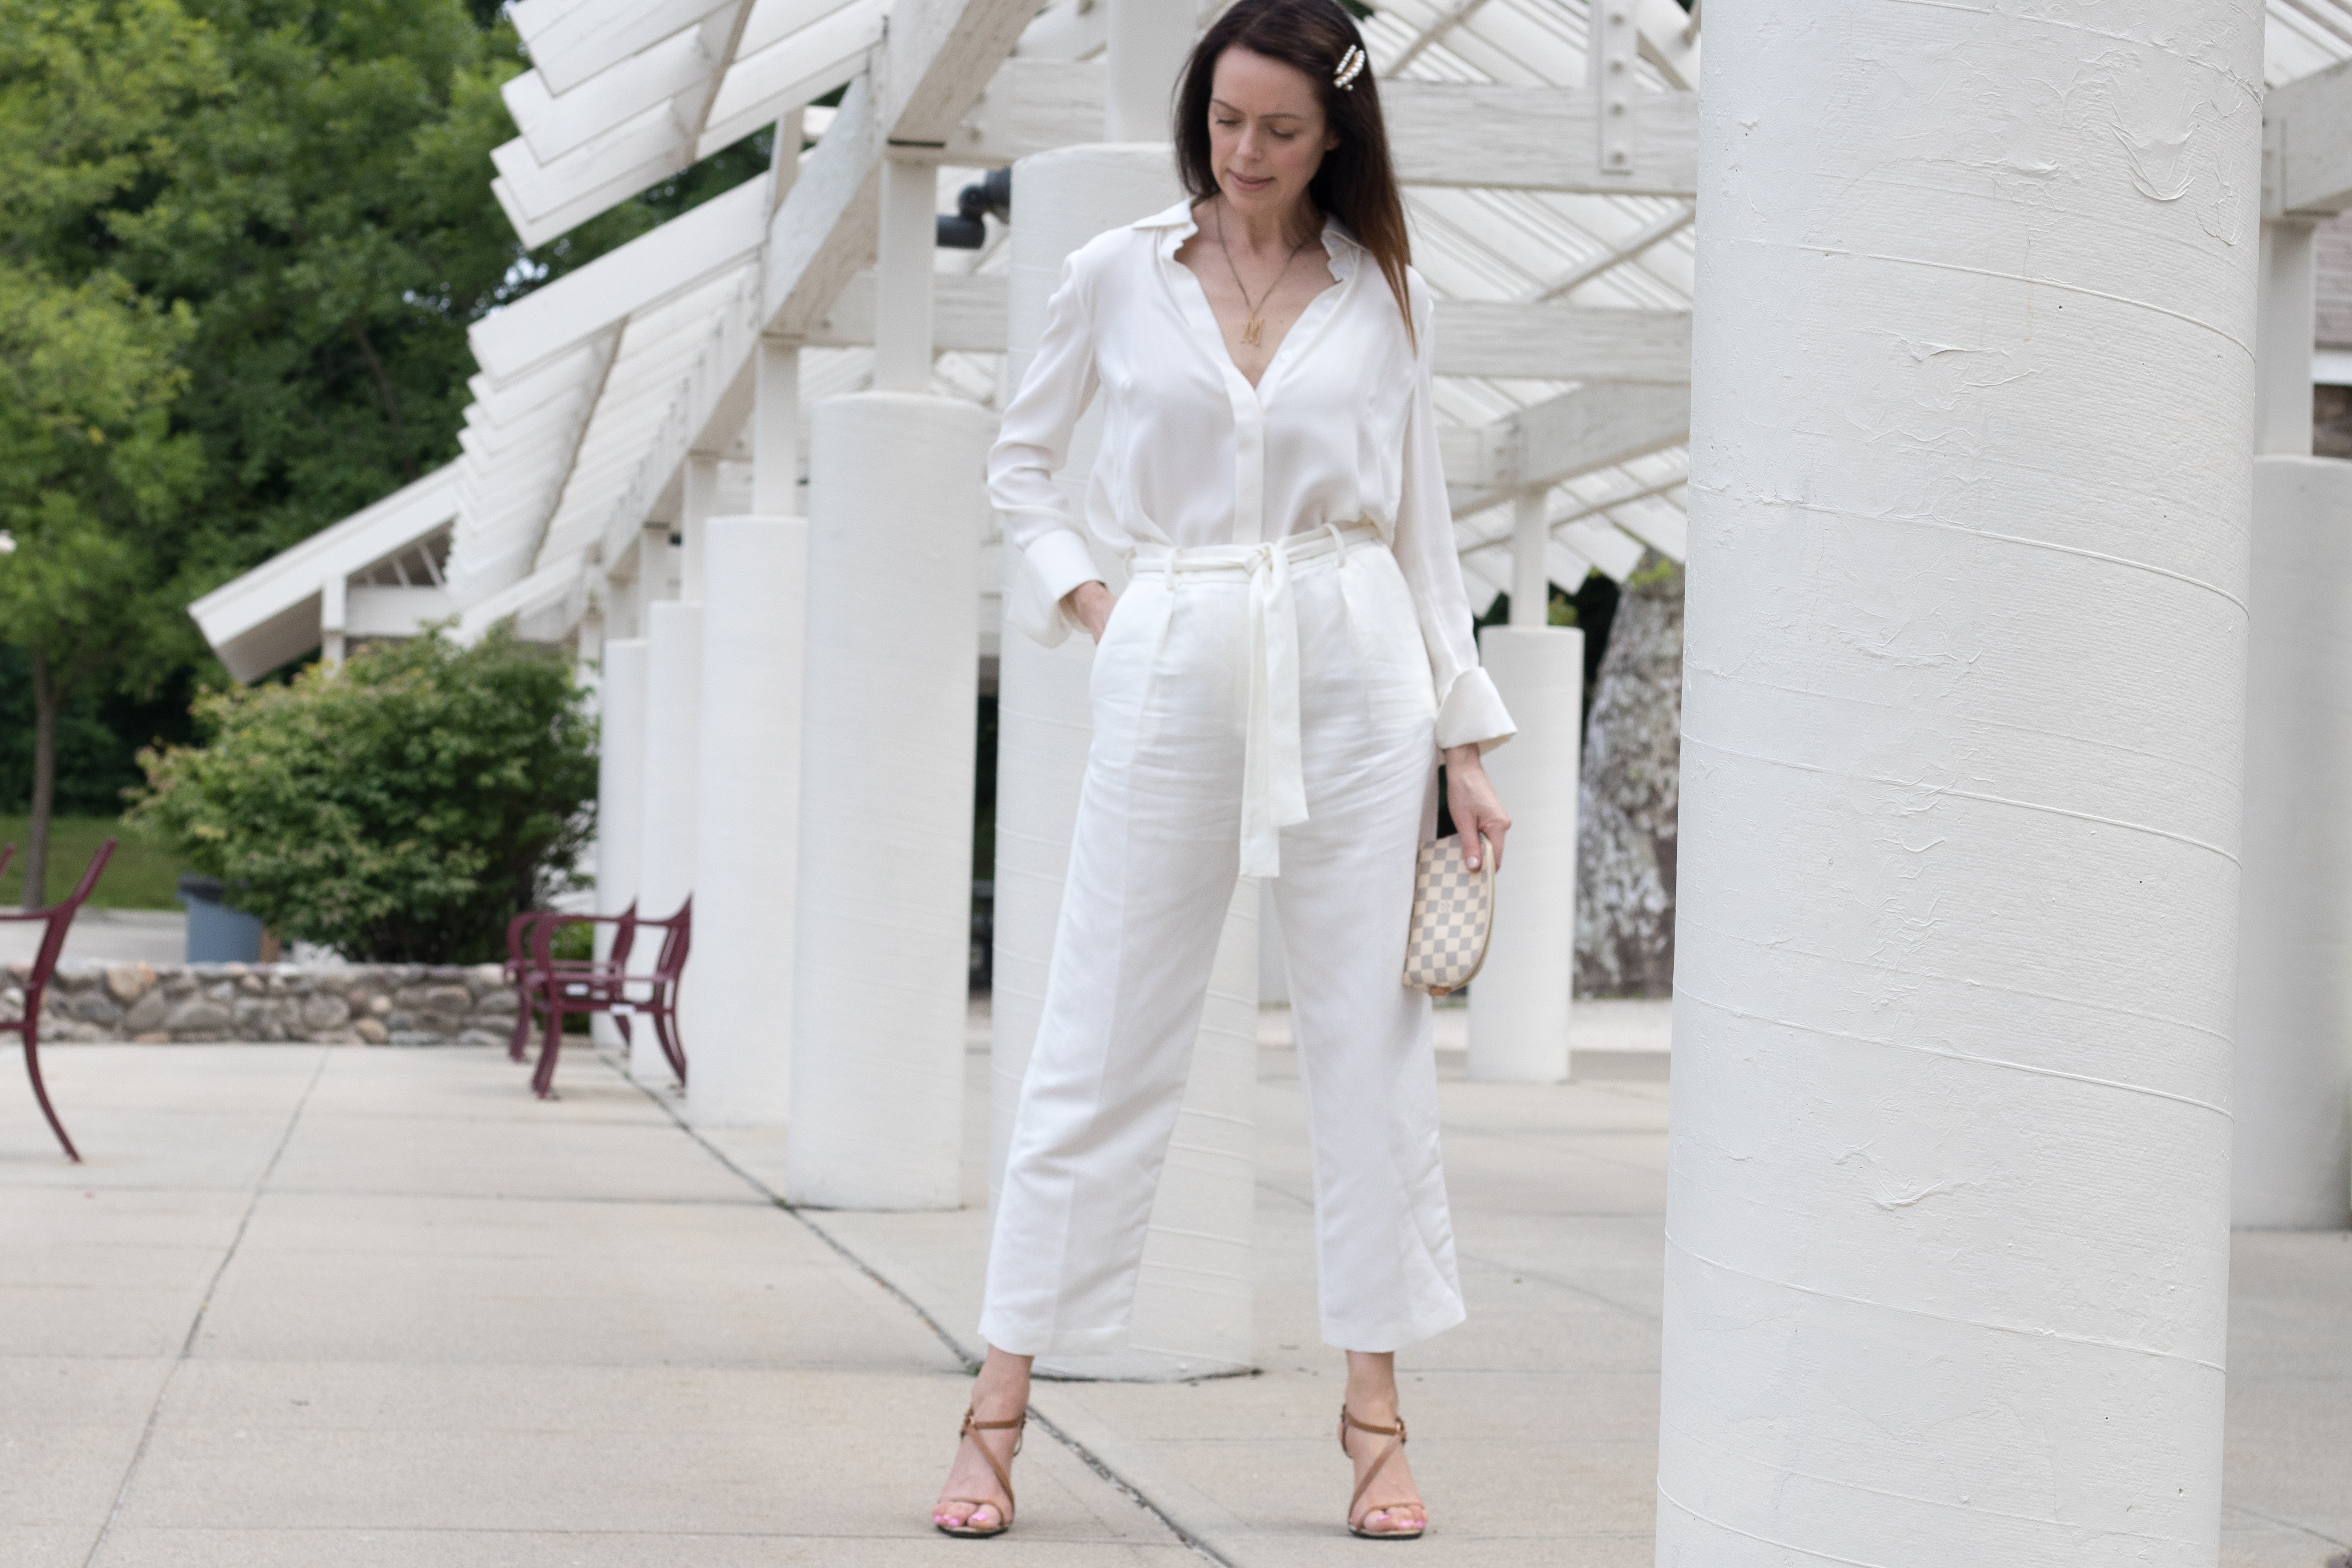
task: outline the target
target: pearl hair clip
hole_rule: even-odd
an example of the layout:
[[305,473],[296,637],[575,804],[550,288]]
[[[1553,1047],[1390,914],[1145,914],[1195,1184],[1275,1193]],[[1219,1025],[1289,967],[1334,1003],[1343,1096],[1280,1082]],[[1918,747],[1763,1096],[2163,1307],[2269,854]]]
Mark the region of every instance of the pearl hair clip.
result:
[[1366,56],[1360,47],[1350,46],[1339,61],[1333,79],[1335,87],[1343,90],[1352,90],[1353,84],[1366,65]]

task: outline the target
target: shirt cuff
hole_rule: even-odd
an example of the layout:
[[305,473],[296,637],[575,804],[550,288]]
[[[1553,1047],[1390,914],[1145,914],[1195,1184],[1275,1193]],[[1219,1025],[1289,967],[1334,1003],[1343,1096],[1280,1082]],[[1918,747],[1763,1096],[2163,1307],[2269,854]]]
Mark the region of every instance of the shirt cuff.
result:
[[1085,582],[1103,580],[1087,545],[1079,534],[1056,527],[1022,551],[1022,567],[1008,614],[1015,628],[1045,647],[1057,647],[1072,631],[1085,628],[1062,607],[1062,599]]
[[1436,725],[1437,742],[1441,750],[1475,742],[1484,753],[1516,735],[1516,727],[1486,670],[1475,667],[1461,671],[1441,700]]

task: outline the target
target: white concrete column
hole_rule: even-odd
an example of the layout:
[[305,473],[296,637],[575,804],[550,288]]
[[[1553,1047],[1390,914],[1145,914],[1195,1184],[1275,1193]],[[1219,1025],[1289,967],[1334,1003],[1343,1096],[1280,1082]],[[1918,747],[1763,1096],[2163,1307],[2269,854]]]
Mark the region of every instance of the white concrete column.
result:
[[753,457],[753,508],[755,514],[771,517],[801,516],[803,511],[799,482],[799,344],[793,341],[762,337],[757,351],[752,437]]
[[[604,644],[601,672],[596,883],[596,912],[617,915],[638,897],[644,829],[649,643],[642,639],[613,639]],[[592,1037],[599,1046],[618,1047],[622,1040],[609,1016],[591,1015]],[[610,956],[613,928],[599,926],[593,951],[599,958]]]
[[[643,826],[639,868],[639,913],[646,918],[668,919],[692,892],[697,854],[698,721],[701,681],[701,606],[678,600],[664,600],[650,607]],[[629,1070],[638,1081],[667,1083],[673,1080],[648,1023],[635,1024]],[[690,962],[679,999],[679,1021],[688,1052],[694,1049],[690,1003],[698,968]],[[651,931],[639,933],[630,967],[648,968],[658,953],[662,932]]]
[[1255,1097],[1256,1085],[1260,883],[1255,878],[1238,879],[1217,950],[1187,1085],[1149,1225],[1127,1349],[1103,1355],[1039,1358],[1036,1370],[1048,1376],[1167,1382],[1244,1371],[1253,1363],[1254,1282],[1251,1228],[1236,1219],[1255,1207]]
[[679,558],[679,597],[688,603],[700,603],[704,598],[707,523],[717,505],[720,459],[716,453],[690,451],[683,466]]
[[1956,10],[1871,0],[1725,0],[1707,8],[1699,148],[1685,703],[1656,1562],[1714,1568],[1842,1563],[1921,1568],[2210,1568],[2220,1556],[2232,1003],[2244,717],[2263,8],[2217,0],[2139,0],[2127,18],[2086,0]]
[[1579,628],[1517,625],[1520,591],[1514,584],[1512,626],[1486,627],[1480,635],[1481,660],[1519,730],[1511,741],[1485,756],[1486,767],[1514,823],[1496,885],[1496,915],[1486,963],[1471,984],[1467,1070],[1477,1080],[1553,1084],[1569,1077],[1580,751],[1583,637]]
[[881,189],[876,288],[876,335],[872,384],[876,390],[922,394],[929,391],[933,352],[933,309],[937,222],[937,172],[929,163],[885,158],[881,169]]
[[669,542],[673,528],[668,522],[648,522],[639,531],[634,595],[635,624],[632,633],[639,638],[650,637],[650,612],[654,605],[677,596],[672,582],[672,546]]
[[996,420],[961,399],[874,392],[823,401],[814,410],[793,1058],[786,1194],[794,1203],[892,1210],[959,1205],[968,993],[979,548],[989,514],[982,474]]
[[1514,501],[1513,563],[1508,624],[1514,627],[1548,627],[1549,590],[1549,561],[1548,492],[1540,488],[1519,491]]
[[1193,0],[1110,0],[1106,29],[1106,140],[1112,142],[1163,142],[1171,136],[1175,79],[1197,34],[1198,7]]
[[[1082,632],[1048,650],[1007,622],[1000,657],[994,952],[992,1021],[992,1201],[1000,1185],[1020,1088],[1035,1041],[1091,730],[1088,682],[1093,647]],[[1047,303],[1067,255],[1098,233],[1162,209],[1180,196],[1166,144],[1060,148],[1016,164],[1010,263],[1008,380],[1017,386],[1042,334]],[[1136,1347],[1116,1358],[1086,1358],[1086,1375],[1180,1379],[1233,1360],[1231,1300],[1182,1289],[1149,1248],[1136,1310]],[[1217,1180],[1196,1161],[1166,1166],[1154,1217],[1180,1212],[1205,1251],[1221,1257],[1247,1252],[1255,1219],[1251,1183]],[[1232,1030],[1212,1008],[1205,1017],[1185,1099],[1184,1126],[1236,1114],[1247,1119],[1255,1089],[1255,1055],[1225,1050],[1217,1042]],[[1254,892],[1221,938],[1217,989],[1255,997],[1256,897]],[[1060,482],[1077,510],[1099,444],[1099,405],[1078,425]],[[1003,567],[1008,605],[1023,584],[1021,553],[1007,544]],[[1098,555],[1108,584],[1121,588],[1124,574]],[[1235,950],[1244,921],[1249,929],[1246,957]],[[1245,961],[1251,972],[1246,987],[1235,978]]]
[[2315,332],[2315,223],[2308,218],[2278,218],[2261,224],[2261,268],[2257,343],[2256,452],[2273,455],[2310,456],[2313,438],[2313,377]]
[[702,607],[701,711],[695,862],[694,1035],[688,1099],[688,1120],[702,1126],[782,1126],[789,1108],[795,908],[807,554],[807,523],[797,518],[737,516],[712,519],[708,525],[706,595]]
[[2245,826],[2234,1063],[2233,1223],[2243,1227],[2331,1229],[2352,1227],[2352,1155],[2347,1155],[2347,1111],[2352,1111],[2352,463],[2326,458],[2263,457],[2256,458],[2248,680]]

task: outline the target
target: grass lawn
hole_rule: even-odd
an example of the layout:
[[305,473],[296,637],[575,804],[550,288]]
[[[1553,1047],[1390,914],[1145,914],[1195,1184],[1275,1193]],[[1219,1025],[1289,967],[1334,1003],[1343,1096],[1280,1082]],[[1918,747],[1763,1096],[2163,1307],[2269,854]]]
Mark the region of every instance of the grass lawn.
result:
[[[61,816],[52,818],[47,893],[52,903],[70,893],[100,843],[110,837],[118,840],[117,847],[90,900],[91,908],[176,910],[176,878],[184,868],[170,853],[154,847],[116,819],[95,816]],[[0,908],[16,909],[23,900],[23,865],[28,819],[22,816],[0,816],[0,844],[14,843],[18,848],[6,871],[0,874]]]

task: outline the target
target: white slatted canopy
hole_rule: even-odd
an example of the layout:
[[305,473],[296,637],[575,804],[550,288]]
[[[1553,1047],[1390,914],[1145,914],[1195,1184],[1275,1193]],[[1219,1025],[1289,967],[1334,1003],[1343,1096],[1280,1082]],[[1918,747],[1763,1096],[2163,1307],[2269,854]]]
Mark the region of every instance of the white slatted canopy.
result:
[[[1675,0],[1638,0],[1637,151],[1627,194],[1595,190],[1583,0],[1382,0],[1364,29],[1396,131],[1416,263],[1441,300],[1439,401],[1465,569],[1478,600],[1509,581],[1508,501],[1520,485],[1548,485],[1554,582],[1573,585],[1593,568],[1622,579],[1648,547],[1679,559],[1685,532],[1681,500],[1691,267],[1689,136],[1700,37]],[[855,269],[871,258],[871,163],[881,146],[859,86],[844,114],[808,110],[810,178],[830,181],[834,235],[800,233],[771,178],[749,182],[485,320],[471,333],[479,369],[450,483],[457,509],[446,588],[472,627],[493,607],[530,605],[532,630],[555,637],[588,600],[578,584],[626,549],[647,522],[674,520],[688,451],[725,452],[748,405],[747,362],[758,333],[786,304],[765,295],[790,276],[806,401],[866,384],[873,295]],[[504,90],[521,135],[498,151],[495,187],[524,244],[536,246],[866,73],[884,44],[887,0],[521,0],[511,11],[533,65]],[[1057,0],[1032,19],[978,103],[939,151],[941,211],[982,167],[1099,134],[1106,4]],[[2352,0],[2268,0],[2266,81],[2308,119],[2294,166],[2304,184],[2337,183],[2311,152],[2335,122],[2332,70],[2352,58]],[[935,389],[992,405],[1001,395],[1003,237],[994,226],[981,252],[941,251]],[[827,151],[834,125],[864,141]]]

